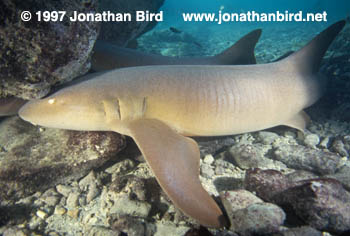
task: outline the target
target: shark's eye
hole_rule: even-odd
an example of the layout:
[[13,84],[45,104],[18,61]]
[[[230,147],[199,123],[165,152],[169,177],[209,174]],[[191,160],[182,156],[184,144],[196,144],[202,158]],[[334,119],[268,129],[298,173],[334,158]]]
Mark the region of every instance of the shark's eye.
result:
[[50,104],[54,104],[56,100],[57,99],[51,98],[53,99],[49,99],[48,102]]

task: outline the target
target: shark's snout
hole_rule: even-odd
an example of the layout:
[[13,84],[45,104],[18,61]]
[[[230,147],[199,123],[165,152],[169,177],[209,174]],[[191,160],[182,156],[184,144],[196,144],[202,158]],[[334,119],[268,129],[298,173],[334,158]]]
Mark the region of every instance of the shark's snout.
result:
[[18,112],[18,114],[22,119],[31,123],[35,124],[35,121],[33,119],[33,114],[37,113],[36,108],[37,108],[37,104],[39,100],[28,101],[24,106],[22,106]]

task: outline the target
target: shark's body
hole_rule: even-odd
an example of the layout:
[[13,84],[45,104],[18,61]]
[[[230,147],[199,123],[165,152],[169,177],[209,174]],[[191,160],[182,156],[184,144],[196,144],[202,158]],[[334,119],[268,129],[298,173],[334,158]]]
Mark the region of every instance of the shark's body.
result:
[[[170,57],[146,53],[136,50],[127,48],[123,48],[100,40],[96,41],[92,55],[91,64],[93,71],[103,72],[112,69],[128,67],[152,65],[232,65],[255,64],[256,61],[254,53],[254,49],[261,35],[261,29],[257,29],[249,33],[236,42],[235,44],[218,55],[210,57]],[[6,116],[15,115],[21,107],[27,101],[20,98],[13,97],[9,98],[0,98],[0,116]],[[89,75],[60,86],[61,88],[69,86],[85,80],[89,80],[91,76]]]
[[21,109],[19,113],[22,118],[36,124],[50,127],[80,130],[112,130],[132,137],[138,145],[162,187],[178,207],[204,225],[218,227],[223,225],[221,211],[201,185],[198,178],[199,170],[199,153],[197,144],[191,139],[183,136],[210,136],[234,134],[259,130],[284,124],[304,131],[308,118],[302,110],[312,104],[321,96],[325,83],[325,78],[317,73],[322,58],[329,45],[344,26],[344,22],[338,22],[324,31],[301,50],[277,62],[260,65],[222,66],[154,66],[127,68],[108,72],[93,79],[64,89],[45,99],[30,102]]
[[100,71],[126,67],[153,65],[236,65],[255,64],[256,60],[254,54],[254,49],[261,35],[261,30],[257,29],[244,36],[233,45],[218,55],[205,57],[175,57],[165,56],[147,53],[132,49],[119,47],[117,46],[100,40],[96,41],[93,51],[91,63],[93,71]]

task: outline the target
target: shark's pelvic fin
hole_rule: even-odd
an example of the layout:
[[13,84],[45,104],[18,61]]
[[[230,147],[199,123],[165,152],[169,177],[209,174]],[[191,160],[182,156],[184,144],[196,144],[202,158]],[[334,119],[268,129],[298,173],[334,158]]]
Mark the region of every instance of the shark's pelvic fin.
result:
[[161,186],[176,206],[180,208],[186,214],[198,220],[201,224],[211,227],[221,227],[225,225],[223,214],[216,203],[202,186],[199,177],[199,163],[200,157],[198,145],[193,139],[185,137],[177,133],[161,121],[153,119],[141,119],[131,122],[128,126],[130,136],[134,139],[152,170]]
[[254,54],[254,50],[257,43],[261,35],[262,31],[261,29],[258,29],[251,32],[244,36],[240,39],[233,45],[219,54],[213,57],[220,63],[217,64],[225,64],[229,65],[233,64],[237,64],[237,57],[239,57],[239,64],[256,64],[256,59]]
[[283,125],[291,127],[297,129],[302,132],[304,133],[305,129],[307,125],[308,124],[309,124],[311,120],[309,116],[303,111],[301,111],[290,119],[282,124]]

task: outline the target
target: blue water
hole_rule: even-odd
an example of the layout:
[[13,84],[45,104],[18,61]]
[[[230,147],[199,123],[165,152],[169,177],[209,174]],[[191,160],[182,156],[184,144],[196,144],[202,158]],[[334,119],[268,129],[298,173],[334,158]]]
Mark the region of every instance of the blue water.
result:
[[[350,0],[312,0],[308,1],[302,0],[264,0],[266,1],[254,0],[241,1],[235,0],[166,0],[160,10],[164,12],[164,20],[157,25],[152,31],[147,33],[138,39],[139,43],[139,49],[149,52],[170,56],[208,56],[216,54],[220,52],[236,41],[245,34],[255,29],[261,28],[263,32],[255,51],[257,59],[259,63],[265,63],[278,58],[278,57],[291,50],[298,50],[317,34],[331,24],[339,20],[344,19],[350,15]],[[218,13],[220,9],[225,13],[245,13],[249,11],[254,11],[260,13],[273,13],[277,11],[283,12],[287,11],[293,13],[301,11],[305,14],[308,13],[320,13],[327,12],[327,22],[322,22],[244,22],[223,22],[221,25],[216,22],[184,22],[182,15],[184,13]],[[193,37],[202,47],[196,47],[192,44],[185,42],[171,40],[167,42],[164,38],[158,38],[159,32],[166,32],[170,26],[187,33]]]

